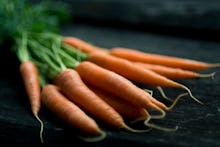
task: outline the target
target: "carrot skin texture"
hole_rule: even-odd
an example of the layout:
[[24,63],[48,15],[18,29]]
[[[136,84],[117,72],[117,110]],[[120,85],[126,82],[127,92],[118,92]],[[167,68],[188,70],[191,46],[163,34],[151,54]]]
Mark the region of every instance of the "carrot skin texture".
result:
[[112,48],[109,52],[111,55],[126,59],[131,61],[148,63],[162,65],[171,67],[184,69],[189,70],[201,70],[206,69],[213,66],[211,64],[193,60],[182,58],[175,57],[162,55],[149,53],[139,51],[134,49],[130,49],[126,48],[116,47],[117,48]]
[[115,96],[106,91],[99,89],[93,86],[89,85],[88,87],[93,91],[101,98],[105,101],[110,105],[125,118],[130,119],[136,119],[145,118],[145,119],[150,116],[150,115],[145,108],[141,107],[138,107],[133,105],[122,99],[118,98]]
[[37,69],[35,65],[30,61],[25,61],[21,63],[20,68],[19,66],[20,71],[25,87],[30,103],[31,107],[31,109],[34,115],[37,116],[40,110],[41,106],[40,93],[41,91],[40,82]]
[[95,52],[97,51],[101,51],[104,49],[95,46],[91,44],[87,43],[87,42],[75,37],[64,37],[62,41],[62,43],[70,45],[73,47],[78,49],[85,53]]
[[124,122],[122,118],[113,108],[100,98],[92,91],[87,87],[81,79],[80,75],[74,70],[72,69],[67,69],[63,71],[54,79],[54,83],[61,88],[62,92],[72,101],[85,111],[109,125],[116,128],[123,128],[124,126]]
[[179,84],[169,79],[154,72],[150,70],[141,68],[132,62],[125,59],[124,59],[106,54],[105,53],[101,53],[95,52],[97,53],[90,53],[87,58],[87,60],[96,64],[102,67],[115,72],[129,79],[130,80],[141,83],[153,86],[172,87],[179,87]]
[[150,94],[139,88],[131,82],[125,78],[111,71],[101,67],[93,63],[86,61],[84,61],[80,63],[76,69],[79,74],[84,81],[96,87],[107,91],[129,102],[134,105],[141,107],[153,109],[157,109],[152,102],[152,98]]
[[136,62],[134,63],[140,66],[140,67],[148,69],[153,71],[170,79],[176,80],[185,79],[193,78],[197,78],[201,77],[201,75],[195,72],[187,70],[179,69],[181,68],[175,68],[159,65],[150,64],[141,62]]
[[54,114],[73,127],[77,129],[82,132],[86,133],[90,135],[96,135],[101,133],[101,131],[97,123],[90,117],[86,114],[76,105],[72,102],[67,99],[61,92],[61,91],[58,87],[51,84],[47,85],[43,88],[41,96],[42,103]]

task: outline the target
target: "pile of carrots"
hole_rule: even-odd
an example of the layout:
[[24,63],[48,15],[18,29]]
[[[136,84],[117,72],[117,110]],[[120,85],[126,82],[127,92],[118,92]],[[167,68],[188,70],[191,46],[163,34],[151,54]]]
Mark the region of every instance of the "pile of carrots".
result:
[[[59,118],[82,133],[78,136],[86,141],[99,141],[105,138],[107,134],[96,121],[97,120],[115,129],[124,129],[133,132],[146,132],[153,128],[165,131],[174,131],[178,128],[166,128],[152,123],[152,119],[161,119],[166,116],[166,112],[172,109],[180,98],[187,95],[198,103],[203,104],[199,99],[195,98],[189,88],[175,80],[192,78],[213,77],[215,73],[205,74],[199,74],[197,71],[220,66],[220,64],[211,64],[193,60],[142,52],[137,50],[118,47],[117,48],[107,49],[95,46],[75,37],[65,37],[50,33],[35,33],[23,32],[18,44],[20,45],[18,52],[18,56],[21,62],[20,70],[30,102],[32,112],[41,125],[40,138],[43,143],[43,124],[38,115],[42,105],[43,105]],[[152,95],[151,91],[138,87],[135,83],[139,83],[150,86],[155,87],[160,91],[162,96],[172,102],[170,106],[167,106]],[[163,87],[179,88],[185,90],[185,93],[181,93],[174,98],[168,98],[163,91]],[[136,122],[141,120],[146,127],[143,130],[130,127],[124,119]],[[151,110],[159,112],[151,114]]]

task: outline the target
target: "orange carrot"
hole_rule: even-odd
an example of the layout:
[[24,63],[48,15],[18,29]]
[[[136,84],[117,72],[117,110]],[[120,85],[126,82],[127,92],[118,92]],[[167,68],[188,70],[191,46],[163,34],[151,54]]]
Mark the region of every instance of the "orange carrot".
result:
[[102,67],[115,72],[133,81],[149,85],[153,86],[170,87],[181,88],[187,90],[190,95],[193,99],[200,103],[202,103],[194,97],[189,89],[185,86],[181,84],[169,79],[150,70],[141,68],[137,65],[132,62],[125,59],[124,59],[99,52],[96,52],[88,54],[87,60],[92,62]]
[[135,64],[139,65],[139,66],[153,71],[170,79],[177,80],[184,79],[195,78],[199,78],[212,77],[216,74],[215,73],[205,74],[200,74],[192,71],[180,69],[181,68],[174,68],[161,65],[157,65],[151,64],[140,62],[135,62]]
[[105,49],[101,48],[100,48],[88,43],[87,42],[75,37],[64,37],[62,41],[63,43],[68,44],[75,48],[79,49],[83,52],[88,53],[96,51],[102,51]]
[[[152,119],[158,118],[157,116],[155,117],[149,114],[147,110],[146,109],[142,107],[138,107],[127,102],[122,99],[118,98],[112,94],[108,92],[87,84],[88,87],[93,91],[101,98],[105,101],[110,105],[118,112],[124,117],[130,120],[132,120],[132,123],[134,123],[138,121],[144,120],[144,124],[149,127],[165,131],[174,131],[178,128],[175,127],[173,130],[173,128],[169,128],[161,127],[157,125],[150,123],[149,121]],[[173,107],[174,106],[176,102],[175,101],[171,107]],[[181,98],[182,96],[181,94],[177,99]],[[183,96],[186,95],[185,93]]]
[[38,118],[38,114],[39,112],[41,107],[40,92],[41,91],[39,78],[37,69],[35,65],[30,61],[25,61],[20,64],[20,71],[24,84],[28,97],[30,102],[31,108],[33,114],[39,122],[41,124],[41,128],[40,133],[41,142],[43,142],[42,131],[43,133],[43,124],[39,117]]
[[[103,100],[99,97],[85,85],[80,76],[75,70],[71,69],[67,69],[63,71],[56,77],[55,76],[54,83],[59,86],[64,94],[72,101],[80,107],[85,111],[89,113],[95,117],[101,120],[107,124],[108,125],[117,128],[123,128],[134,132],[138,132],[140,130],[135,130],[127,126],[124,121],[120,114]],[[77,67],[80,67],[81,63],[80,65]]]
[[76,68],[77,71],[83,80],[88,83],[96,87],[107,91],[114,94],[114,95],[127,101],[134,105],[141,107],[145,107],[144,108],[157,110],[162,113],[161,117],[165,117],[165,112],[161,109],[167,109],[167,107],[162,103],[153,98],[150,94],[143,90],[138,87],[128,80],[122,76],[106,69],[98,66],[93,63],[86,61],[82,61]]
[[112,94],[104,90],[102,90],[91,85],[87,84],[88,87],[96,94],[106,102],[110,105],[118,112],[124,117],[128,119],[135,119],[142,120],[148,118],[150,114],[146,111],[146,109],[142,107],[138,107],[127,102],[122,99],[118,98]]
[[215,64],[207,63],[199,61],[188,59],[176,57],[162,55],[150,53],[142,52],[134,49],[130,49],[118,47],[116,48],[112,48],[109,52],[110,54],[118,57],[127,59],[131,61],[142,62],[146,63],[162,65],[172,67],[184,69],[189,70],[203,70],[209,68],[215,67],[219,67],[220,65],[220,63]]
[[48,84],[43,88],[41,96],[42,103],[54,114],[73,127],[81,132],[87,134],[85,135],[90,135],[94,136],[98,135],[98,137],[87,138],[87,141],[98,141],[103,139],[106,135],[99,127],[95,120],[90,117],[82,110],[76,105],[72,102],[67,99],[61,92],[60,88],[54,85],[50,84]]

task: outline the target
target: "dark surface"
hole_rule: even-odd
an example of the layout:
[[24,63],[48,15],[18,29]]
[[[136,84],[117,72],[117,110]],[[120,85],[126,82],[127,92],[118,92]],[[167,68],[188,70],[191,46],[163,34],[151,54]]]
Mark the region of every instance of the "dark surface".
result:
[[209,38],[219,40],[219,37],[216,37],[220,30],[220,0],[210,0],[212,1],[203,0],[140,0],[136,1],[132,0],[79,0],[62,0],[69,5],[72,11],[73,20],[83,22],[90,23],[102,24],[120,27],[124,28],[126,27],[130,29],[134,28],[142,29],[153,32],[166,33],[171,33],[174,35],[183,35],[189,37],[203,38],[207,39]]
[[[103,146],[179,146],[220,146],[220,126],[220,96],[219,92],[220,88],[220,81],[219,68],[203,71],[206,73],[217,71],[215,79],[208,78],[202,79],[195,79],[179,81],[189,87],[195,96],[206,104],[200,105],[188,97],[181,100],[172,111],[167,112],[167,117],[157,122],[163,126],[180,126],[176,132],[165,132],[157,130],[153,130],[147,133],[138,134],[110,128],[99,122],[101,126],[107,133],[108,137],[103,141],[96,143],[86,143],[78,139],[72,129],[55,117],[43,107],[40,113],[40,116],[44,123],[44,135],[45,145],[52,146],[62,146],[68,144],[74,145]],[[87,41],[99,46],[109,48],[119,46],[139,49],[144,51],[149,52],[182,57],[199,60],[207,62],[220,62],[219,52],[220,43],[212,41],[199,40],[175,37],[125,29],[120,29],[108,27],[95,26],[80,24],[75,24],[63,29],[63,35],[67,35],[76,36]],[[9,51],[6,46],[0,48],[0,62],[1,68],[0,75],[0,144],[3,145],[17,144],[40,145],[39,134],[40,128],[38,123],[31,113],[27,98],[19,72],[18,67],[19,63],[13,55]],[[168,90],[168,95],[176,94],[176,89]],[[155,91],[155,97],[159,95]]]

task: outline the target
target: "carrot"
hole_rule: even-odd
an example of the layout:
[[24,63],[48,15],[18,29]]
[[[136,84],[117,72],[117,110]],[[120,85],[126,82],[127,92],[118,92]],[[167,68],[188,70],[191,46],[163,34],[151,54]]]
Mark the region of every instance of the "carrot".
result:
[[128,119],[135,119],[142,120],[148,118],[150,114],[146,111],[146,109],[142,107],[138,107],[127,102],[122,99],[118,98],[112,94],[108,92],[95,87],[89,84],[86,85],[90,88],[88,89],[90,89],[101,98],[110,105],[118,112],[124,117]]
[[[110,105],[118,112],[124,117],[130,120],[132,120],[132,123],[134,123],[138,121],[144,120],[144,124],[149,127],[152,128],[159,129],[165,131],[174,131],[178,128],[175,127],[174,129],[172,128],[168,128],[157,126],[159,125],[152,124],[149,122],[151,119],[155,119],[159,118],[157,116],[155,117],[149,114],[147,110],[146,112],[146,109],[142,107],[138,107],[127,102],[122,99],[118,98],[112,94],[108,92],[95,87],[91,85],[87,84],[88,87],[93,91],[101,98]],[[181,97],[186,95],[185,93],[184,95],[180,95],[176,100],[171,106],[172,107],[174,106],[178,99],[182,98]]]
[[135,64],[139,65],[139,66],[153,71],[170,79],[177,80],[184,79],[195,78],[199,78],[212,77],[216,74],[215,73],[205,74],[200,74],[192,71],[180,69],[181,68],[174,68],[161,65],[157,65],[151,64],[140,62],[135,62]]
[[41,124],[41,128],[40,133],[41,142],[43,142],[42,131],[43,133],[43,123],[38,116],[38,114],[40,110],[41,107],[40,92],[41,91],[39,78],[37,69],[34,64],[30,61],[25,61],[21,63],[19,68],[25,87],[30,103],[32,112],[33,114],[39,122]]
[[76,105],[72,102],[67,99],[61,92],[60,88],[54,85],[50,84],[48,84],[43,88],[41,96],[42,103],[54,114],[73,127],[84,133],[86,133],[86,135],[90,135],[94,136],[98,135],[98,137],[84,139],[87,141],[98,141],[104,139],[106,135],[106,133],[100,129],[98,125],[95,120],[90,117],[82,110]]
[[130,49],[118,47],[114,48],[112,48],[109,52],[110,54],[118,57],[127,59],[131,61],[142,62],[146,63],[162,65],[171,67],[184,69],[189,70],[203,70],[208,68],[219,67],[220,65],[220,63],[212,64],[194,60],[176,57],[162,55],[150,53],[142,52],[134,49]]
[[135,132],[140,132],[140,130],[135,130],[126,125],[123,119],[119,113],[114,110],[116,109],[114,109],[87,87],[81,79],[80,75],[74,70],[72,69],[67,69],[63,71],[60,74],[55,77],[54,82],[56,85],[60,87],[62,91],[69,99],[75,103],[84,110],[97,118],[98,118],[104,122],[108,125],[117,128],[122,128]]
[[83,52],[88,53],[98,51],[102,51],[105,49],[101,48],[100,48],[88,43],[87,42],[75,37],[64,37],[62,40],[63,43],[66,44],[70,45],[75,48],[79,49]]
[[167,107],[162,103],[153,98],[150,94],[141,89],[128,80],[122,76],[106,69],[98,66],[93,63],[86,61],[82,61],[76,68],[77,71],[83,80],[88,83],[96,87],[107,91],[114,94],[114,95],[127,101],[132,104],[140,107],[144,107],[144,108],[157,110],[162,113],[162,115],[157,117],[164,117],[165,113],[162,109],[162,108],[167,109]]
[[96,64],[102,67],[115,72],[133,81],[149,85],[154,86],[168,87],[172,87],[184,89],[190,94],[191,98],[192,98],[196,101],[202,104],[202,103],[193,96],[189,88],[186,87],[186,86],[174,81],[169,79],[150,70],[141,68],[139,66],[128,60],[113,56],[103,53],[99,52],[96,52],[88,54],[87,60]]

